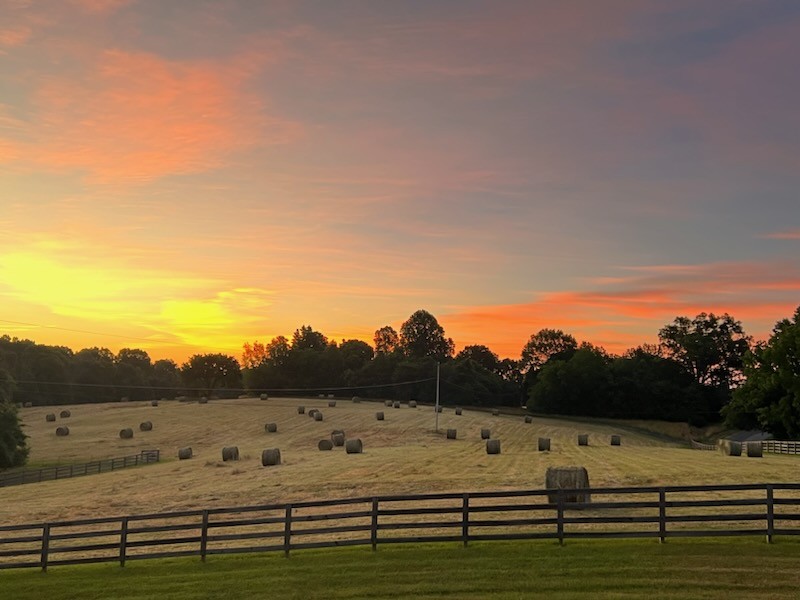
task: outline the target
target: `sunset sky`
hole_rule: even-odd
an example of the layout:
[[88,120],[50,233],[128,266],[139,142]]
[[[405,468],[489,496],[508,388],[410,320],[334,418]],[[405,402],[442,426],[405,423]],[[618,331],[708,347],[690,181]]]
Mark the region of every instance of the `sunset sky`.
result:
[[371,339],[377,327],[400,324],[420,307],[434,313],[458,348],[482,342],[504,357],[518,358],[527,337],[544,327],[559,328],[615,352],[657,339],[658,329],[679,315],[729,311],[756,338],[765,338],[777,320],[790,316],[800,302],[800,7],[796,0],[546,0],[482,2],[467,0],[259,1],[253,0],[0,0],[0,333],[73,347],[137,347],[180,362],[195,352],[224,352],[239,356],[243,342],[287,335],[304,323],[334,339]]

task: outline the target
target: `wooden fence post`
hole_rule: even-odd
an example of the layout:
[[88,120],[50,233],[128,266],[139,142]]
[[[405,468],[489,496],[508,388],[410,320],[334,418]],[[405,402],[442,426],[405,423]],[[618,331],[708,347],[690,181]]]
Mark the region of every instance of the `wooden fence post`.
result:
[[560,488],[557,492],[557,534],[560,546],[564,544],[564,496],[563,492]]
[[664,544],[666,536],[666,492],[663,487],[659,489],[659,542]]
[[774,530],[774,492],[772,484],[767,484],[766,489],[767,513],[767,532],[766,539],[767,543],[771,543],[772,541]]
[[124,517],[121,521],[120,538],[120,567],[124,567],[126,560],[127,539],[128,533],[128,517]]
[[42,537],[42,545],[40,562],[42,571],[45,572],[47,571],[48,561],[49,547],[50,529],[50,524],[44,524],[43,528]]
[[291,529],[292,509],[292,505],[290,504],[286,506],[285,515],[284,545],[285,558],[289,556],[291,544]]
[[379,501],[378,497],[372,497],[371,522],[371,540],[372,550],[376,552],[377,546],[378,524],[378,517]]
[[462,536],[463,546],[467,547],[469,539],[469,493],[464,493],[462,497]]
[[203,510],[202,517],[200,548],[201,561],[205,563],[206,557],[208,534],[209,514],[209,510]]

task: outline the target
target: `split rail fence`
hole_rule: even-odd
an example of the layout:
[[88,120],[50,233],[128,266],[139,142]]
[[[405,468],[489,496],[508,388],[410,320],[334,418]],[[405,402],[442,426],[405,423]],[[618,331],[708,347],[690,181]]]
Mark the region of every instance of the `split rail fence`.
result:
[[780,454],[800,454],[800,441],[788,441],[766,440],[762,442],[763,451],[766,452]]
[[157,462],[160,460],[160,453],[158,449],[145,450],[135,455],[105,459],[85,463],[55,466],[32,470],[26,469],[4,473],[0,473],[0,487],[36,483],[44,481],[69,478],[100,473],[130,467]]
[[136,515],[132,516],[0,526],[0,568],[34,567],[46,570],[49,566],[117,561],[122,567],[130,560],[199,556],[204,562],[208,556],[239,553],[289,552],[301,549],[364,545],[376,549],[381,544],[444,542],[464,543],[487,540],[548,539],[560,541],[583,538],[657,538],[727,536],[765,536],[768,543],[776,536],[800,536],[800,483],[607,488],[591,488],[591,501],[576,502],[574,494],[587,490],[534,490],[382,496]]

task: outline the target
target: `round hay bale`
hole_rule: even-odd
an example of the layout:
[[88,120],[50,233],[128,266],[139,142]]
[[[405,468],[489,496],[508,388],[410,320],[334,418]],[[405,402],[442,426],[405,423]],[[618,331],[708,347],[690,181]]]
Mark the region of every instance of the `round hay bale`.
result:
[[304,414],[305,412],[305,407],[303,406],[298,406],[297,409],[297,413],[300,414]]
[[260,400],[265,401],[269,399],[269,398],[268,394],[264,393],[263,393],[259,395]]
[[318,409],[313,408],[307,412],[308,416],[313,419],[315,414],[318,412],[319,412]]
[[524,421],[527,425],[528,424],[532,423],[533,418],[531,415],[527,415],[524,417]]
[[208,402],[208,398],[206,397],[201,397],[198,402],[200,403],[198,404],[207,404]]
[[333,430],[331,433],[331,438],[332,440],[334,435],[340,434],[343,436],[345,436],[345,434],[344,430],[340,430],[336,429],[338,430]]
[[384,403],[386,407],[391,407],[393,404],[394,403],[390,400],[385,400]]
[[56,430],[56,436],[62,437],[64,436],[68,436],[69,434],[69,428],[65,426],[58,426]]
[[271,422],[265,424],[265,431],[268,433],[273,433],[277,432],[277,424],[273,422]]
[[345,444],[345,449],[347,454],[351,454],[362,453],[363,449],[363,445],[361,439],[356,438],[347,440]]
[[333,442],[327,439],[323,439],[319,441],[318,445],[318,449],[321,451],[327,451],[332,450],[333,446]]
[[588,434],[579,434],[578,437],[578,445],[581,446],[588,446],[589,444],[589,438]]
[[345,442],[345,437],[344,433],[337,433],[331,435],[331,441],[334,446],[339,447],[344,446]]
[[157,400],[152,400],[151,402],[151,406],[154,407],[158,407],[159,403],[159,401]]
[[621,444],[621,436],[619,435],[611,435],[610,441],[610,445],[615,446],[620,446]]
[[46,422],[54,422],[56,421],[56,417],[55,413],[48,413],[46,416]]
[[223,447],[222,452],[222,457],[223,461],[239,461],[239,450],[237,446],[233,446],[231,447]]
[[60,413],[60,418],[67,418],[71,417],[71,412],[68,410],[62,410]]
[[401,405],[399,401],[395,401],[393,404],[393,408],[398,409],[402,406]]
[[150,431],[153,429],[153,425],[151,421],[144,421],[146,422],[141,422],[139,426],[140,431]]
[[500,454],[501,452],[500,439],[488,439],[486,445],[486,450],[487,454]]
[[493,417],[494,416],[499,416],[500,414],[500,413],[499,409],[493,409],[491,413]]
[[751,441],[746,443],[746,453],[747,457],[763,457],[763,445],[761,441]]
[[460,407],[456,407],[455,410],[455,415],[460,416],[462,415],[463,409]]
[[538,451],[550,451],[550,445],[551,443],[550,438],[544,438],[540,437],[539,439],[538,437]]
[[455,429],[447,429],[446,436],[447,439],[457,439],[457,430]]
[[[545,484],[545,488],[549,490],[555,490],[562,489],[570,491],[563,494],[564,502],[571,503],[582,503],[591,501],[591,496],[588,490],[590,489],[588,473],[586,467],[548,467],[546,473]],[[554,504],[558,502],[558,493],[548,493],[548,502]]]
[[375,413],[375,418],[379,421],[383,421],[383,411],[380,411]]
[[328,402],[328,407],[332,407],[331,408],[336,406],[336,401],[334,400]]
[[410,408],[416,408],[417,406],[417,402],[414,400],[410,400],[408,404]]
[[323,415],[320,411],[316,411],[314,414],[313,419],[316,421],[323,421]]
[[275,466],[281,464],[281,454],[279,448],[273,448],[269,449],[264,449],[262,452],[262,466]]
[[133,438],[133,429],[131,428],[125,428],[120,430],[119,435],[120,439],[129,439]]
[[186,447],[184,448],[180,448],[178,451],[178,456],[179,460],[183,460],[192,458],[192,448],[190,447]]
[[730,440],[722,439],[718,441],[718,448],[724,456],[741,456],[742,452],[742,446],[741,442]]
[[355,403],[360,403],[361,401],[361,399],[357,396],[353,396],[352,398],[352,402]]
[[491,435],[490,433],[490,429],[486,428],[482,428],[480,433],[481,435],[481,439],[487,440],[490,439]]

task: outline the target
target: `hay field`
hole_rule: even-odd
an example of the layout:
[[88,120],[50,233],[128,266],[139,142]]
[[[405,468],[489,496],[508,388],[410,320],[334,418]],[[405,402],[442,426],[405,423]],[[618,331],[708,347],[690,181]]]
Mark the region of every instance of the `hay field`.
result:
[[[449,407],[439,416],[440,433],[434,431],[434,412],[430,406],[392,408],[376,402],[337,399],[337,406],[329,409],[327,400],[274,398],[264,402],[256,398],[212,401],[203,405],[193,402],[162,401],[157,408],[141,402],[70,406],[72,417],[46,423],[47,412],[59,412],[64,407],[39,407],[20,410],[31,447],[31,466],[72,463],[137,453],[143,449],[160,448],[162,463],[72,479],[0,488],[0,522],[6,524],[166,511],[381,494],[542,488],[548,466],[582,465],[588,469],[592,486],[659,485],[796,481],[799,457],[767,455],[760,459],[723,456],[715,452],[698,451],[627,425],[537,418],[529,425],[521,418],[465,409],[460,417]],[[348,438],[362,438],[364,454],[348,456],[340,446],[328,452],[318,451],[316,443],[336,429],[344,430]],[[487,426],[502,443],[501,455],[488,456],[479,431]],[[266,468],[261,466],[261,450],[273,447],[281,448],[283,465]],[[221,448],[237,444],[242,460],[222,463]],[[325,419],[320,423],[296,411],[298,405],[321,410]],[[540,454],[535,447],[538,436],[552,438],[552,451]],[[181,462],[176,459],[178,447],[192,446],[195,457]],[[579,433],[589,433],[591,446],[578,448],[576,438]],[[118,434],[123,427],[134,428],[134,438],[122,441]],[[69,437],[55,437],[55,426],[69,424]],[[610,447],[609,438],[612,433],[622,434],[622,447]],[[446,440],[445,430],[456,427],[459,439]],[[153,431],[139,432],[139,422],[152,421]],[[277,422],[278,433],[265,433],[266,422]],[[385,421],[375,420],[376,410],[385,412]]]

